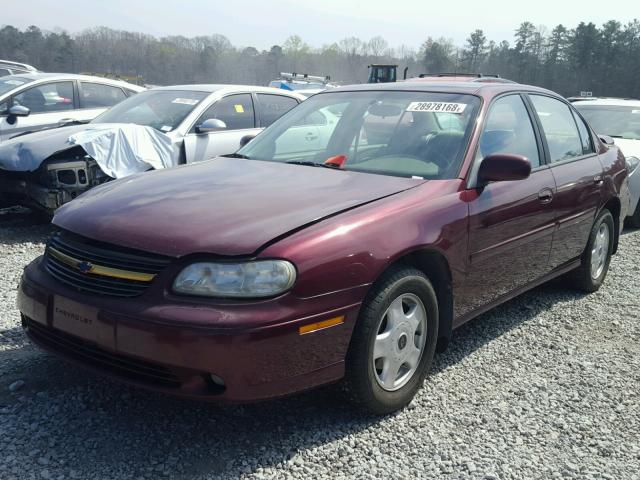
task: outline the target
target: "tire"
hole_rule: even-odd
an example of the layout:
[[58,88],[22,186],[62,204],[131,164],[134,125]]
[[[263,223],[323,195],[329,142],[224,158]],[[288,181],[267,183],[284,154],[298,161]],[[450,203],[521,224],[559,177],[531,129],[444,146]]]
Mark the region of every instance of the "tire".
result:
[[574,271],[570,274],[569,278],[574,288],[590,293],[598,290],[603,283],[607,273],[612,255],[615,236],[615,226],[613,218],[610,212],[605,208],[597,217],[592,228],[586,248],[582,256],[581,265]]
[[640,228],[640,202],[636,207],[636,209],[633,215],[627,217],[626,222],[626,223],[629,227],[636,228],[636,229]]
[[392,267],[376,282],[363,303],[352,337],[346,361],[346,370],[343,388],[350,401],[360,408],[378,415],[390,413],[408,405],[422,385],[433,359],[437,341],[439,314],[436,294],[428,278],[419,270],[409,267]]

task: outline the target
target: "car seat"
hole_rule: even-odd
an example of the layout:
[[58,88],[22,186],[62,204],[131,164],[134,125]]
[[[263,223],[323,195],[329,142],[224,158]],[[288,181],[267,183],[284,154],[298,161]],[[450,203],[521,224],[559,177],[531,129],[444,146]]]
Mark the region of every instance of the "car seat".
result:
[[32,113],[44,112],[46,109],[46,100],[44,96],[40,90],[36,88],[33,88],[23,93],[18,101],[21,105],[26,107],[30,109]]

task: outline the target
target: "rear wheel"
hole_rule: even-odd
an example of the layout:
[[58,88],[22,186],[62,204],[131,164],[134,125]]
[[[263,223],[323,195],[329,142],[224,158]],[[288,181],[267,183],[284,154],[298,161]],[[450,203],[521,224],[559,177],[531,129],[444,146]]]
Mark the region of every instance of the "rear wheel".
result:
[[355,328],[347,358],[344,388],[351,400],[359,406],[375,414],[385,414],[400,409],[409,403],[421,386],[431,364],[436,346],[438,323],[438,308],[436,295],[428,278],[419,270],[408,267],[398,267],[389,271],[377,282],[363,304],[358,322]]
[[608,210],[603,210],[598,216],[592,228],[587,246],[582,256],[582,261],[580,267],[570,274],[570,278],[574,287],[587,292],[593,292],[598,290],[601,286],[606,276],[609,266],[613,249],[615,234],[613,217]]

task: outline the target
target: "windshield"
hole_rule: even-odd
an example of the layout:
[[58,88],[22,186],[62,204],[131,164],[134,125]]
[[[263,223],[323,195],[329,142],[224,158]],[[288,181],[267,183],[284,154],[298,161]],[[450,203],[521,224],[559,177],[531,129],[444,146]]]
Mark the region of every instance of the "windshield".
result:
[[7,76],[9,77],[0,78],[0,96],[16,88],[26,84],[32,82],[33,80],[21,77],[11,76]]
[[618,138],[640,140],[640,106],[634,106],[590,105],[585,105],[573,104],[586,119],[596,132]]
[[139,93],[121,102],[94,119],[91,123],[134,123],[140,125],[152,127],[165,133],[174,130],[203,99],[209,95],[208,92],[172,90],[151,90]]
[[312,97],[287,113],[239,151],[236,155],[251,159],[314,165],[329,163],[340,165],[343,169],[396,176],[435,179],[454,178],[457,174],[468,143],[480,103],[478,98],[470,95],[418,92],[385,91],[322,93]]

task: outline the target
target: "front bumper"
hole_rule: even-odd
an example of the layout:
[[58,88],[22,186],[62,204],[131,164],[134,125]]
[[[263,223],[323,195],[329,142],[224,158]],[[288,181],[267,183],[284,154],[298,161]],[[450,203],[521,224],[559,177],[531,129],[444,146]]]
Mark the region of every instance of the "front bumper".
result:
[[[344,375],[344,360],[366,286],[308,299],[284,299],[292,294],[264,302],[216,306],[207,306],[169,301],[159,304],[142,298],[120,299],[84,294],[60,284],[41,268],[40,258],[26,268],[19,288],[18,303],[26,333],[39,346],[83,366],[138,386],[177,395],[223,402],[249,402],[293,393],[338,380]],[[270,320],[261,326],[254,324],[237,328],[221,327],[220,319],[241,318],[265,318],[265,311]],[[299,334],[299,327],[344,315],[344,323],[311,333]],[[211,374],[223,380],[224,386],[211,380]]]
[[72,199],[65,191],[48,188],[36,183],[25,177],[3,175],[0,171],[0,206],[23,206],[48,211],[52,211]]
[[629,216],[633,216],[640,203],[640,165],[635,168],[635,170],[629,174],[629,180],[630,202],[629,210],[627,214]]

